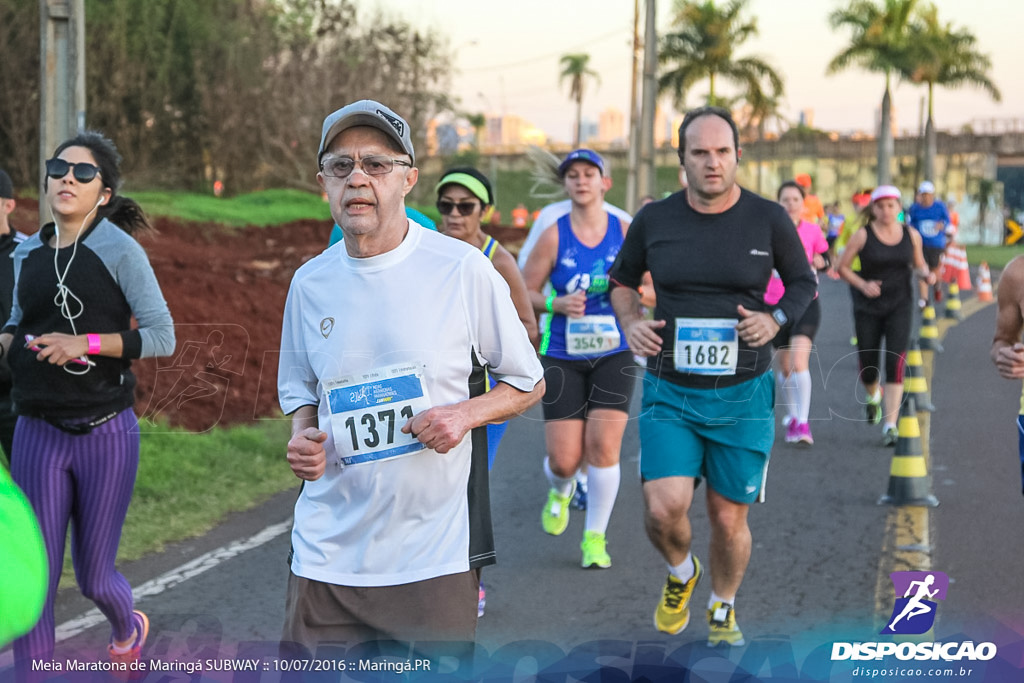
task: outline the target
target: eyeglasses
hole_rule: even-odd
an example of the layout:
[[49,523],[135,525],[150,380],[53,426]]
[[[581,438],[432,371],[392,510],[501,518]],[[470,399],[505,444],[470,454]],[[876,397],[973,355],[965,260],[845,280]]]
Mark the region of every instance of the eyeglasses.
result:
[[392,172],[395,164],[412,167],[412,163],[382,155],[370,155],[357,160],[347,157],[334,157],[323,160],[321,164],[321,170],[325,176],[346,179],[354,170],[357,164],[366,175],[373,176],[385,175]]
[[448,200],[438,200],[436,206],[441,215],[446,216],[452,214],[457,208],[458,214],[464,217],[471,215],[479,205],[478,203],[473,201],[455,202]]
[[60,158],[52,158],[45,161],[46,173],[48,177],[55,179],[61,179],[65,177],[70,169],[76,181],[83,183],[89,183],[101,173],[101,169],[96,165],[84,162],[72,163]]

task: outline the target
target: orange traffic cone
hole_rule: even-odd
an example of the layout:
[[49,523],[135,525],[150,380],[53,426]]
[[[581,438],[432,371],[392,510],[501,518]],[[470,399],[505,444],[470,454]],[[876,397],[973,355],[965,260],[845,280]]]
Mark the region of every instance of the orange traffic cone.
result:
[[958,283],[960,291],[964,292],[972,290],[972,285],[969,270],[966,248],[959,245],[958,250]]
[[993,294],[990,271],[986,262],[982,262],[978,268],[978,279],[977,300],[983,302],[991,302],[993,299]]

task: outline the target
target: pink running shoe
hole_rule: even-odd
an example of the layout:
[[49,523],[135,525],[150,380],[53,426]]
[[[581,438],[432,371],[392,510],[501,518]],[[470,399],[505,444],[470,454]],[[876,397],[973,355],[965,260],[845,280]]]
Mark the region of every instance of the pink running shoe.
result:
[[785,442],[788,443],[796,443],[799,438],[799,425],[795,419],[787,425],[786,429]]
[[797,425],[795,443],[808,446],[814,443],[810,428],[808,423],[802,423]]

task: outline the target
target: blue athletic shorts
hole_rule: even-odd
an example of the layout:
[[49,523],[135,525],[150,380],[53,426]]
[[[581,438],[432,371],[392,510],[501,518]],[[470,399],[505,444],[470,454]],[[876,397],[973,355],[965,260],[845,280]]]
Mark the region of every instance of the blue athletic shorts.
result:
[[658,378],[648,372],[644,378],[642,409],[638,425],[641,444],[641,475],[644,481],[673,476],[705,478],[712,489],[729,499],[741,503],[754,503],[763,487],[774,437],[774,415],[775,383],[772,370],[757,377],[732,387],[705,389],[688,388]]

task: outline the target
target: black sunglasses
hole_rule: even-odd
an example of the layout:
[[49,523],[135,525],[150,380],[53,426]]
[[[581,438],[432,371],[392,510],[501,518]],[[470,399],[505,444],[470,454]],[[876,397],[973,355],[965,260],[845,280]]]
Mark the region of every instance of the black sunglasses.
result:
[[54,179],[62,179],[71,170],[76,181],[83,183],[89,183],[98,176],[101,171],[98,166],[84,162],[72,163],[60,158],[52,158],[45,161],[46,172],[47,176]]
[[476,209],[479,204],[473,201],[455,202],[448,200],[438,200],[436,206],[441,215],[450,215],[453,211],[457,209],[459,214],[464,217],[471,215]]

